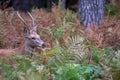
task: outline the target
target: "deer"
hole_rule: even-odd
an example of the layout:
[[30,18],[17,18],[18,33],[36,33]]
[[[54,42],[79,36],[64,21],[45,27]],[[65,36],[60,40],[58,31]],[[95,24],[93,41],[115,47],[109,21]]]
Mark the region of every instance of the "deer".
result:
[[25,39],[23,46],[13,49],[0,49],[0,57],[8,57],[14,54],[17,55],[25,55],[23,54],[30,56],[32,56],[34,51],[35,51],[36,46],[37,47],[40,47],[45,48],[45,46],[46,46],[44,41],[42,40],[37,32],[37,24],[36,26],[35,21],[33,17],[30,12],[27,12],[27,13],[31,19],[32,21],[32,25],[31,29],[29,25],[28,27],[28,25],[22,17],[19,12],[20,11],[17,11],[17,15],[19,19],[23,22],[25,26],[24,29],[24,39],[25,37],[24,41]]

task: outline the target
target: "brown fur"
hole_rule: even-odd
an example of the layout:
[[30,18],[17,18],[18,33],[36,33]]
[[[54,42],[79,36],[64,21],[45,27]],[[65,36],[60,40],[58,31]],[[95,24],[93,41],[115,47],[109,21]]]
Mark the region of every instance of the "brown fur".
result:
[[23,46],[13,49],[0,49],[0,57],[4,57],[5,58],[10,57],[10,56],[15,54],[16,55],[21,55],[25,53],[25,46]]

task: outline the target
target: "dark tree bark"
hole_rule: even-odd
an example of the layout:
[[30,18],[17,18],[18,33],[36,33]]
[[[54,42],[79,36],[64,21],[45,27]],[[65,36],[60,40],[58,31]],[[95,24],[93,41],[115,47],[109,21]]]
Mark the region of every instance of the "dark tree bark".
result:
[[[43,8],[47,8],[51,9],[52,5],[52,1],[54,0],[0,0],[0,9],[4,10],[5,8],[12,7],[16,10],[24,11],[27,12],[25,11],[30,11],[33,7],[36,8],[40,8],[38,9]],[[8,2],[9,2],[9,3],[8,4]]]
[[80,0],[61,0],[62,2],[62,7],[63,9],[67,9],[67,8],[71,10],[76,11],[77,10],[75,6],[78,5],[78,1]]
[[52,0],[52,2],[56,4],[57,6],[59,2],[59,1],[60,0]]
[[0,0],[0,10],[3,10],[12,6],[12,4],[13,0]]
[[16,10],[23,11],[27,12],[25,11],[30,11],[32,7],[31,1],[27,0],[14,0],[13,3],[13,8]]
[[101,24],[101,20],[103,19],[104,14],[105,0],[79,0],[79,9],[78,10],[81,21],[81,22],[83,25],[84,26],[88,27],[92,25],[93,23],[99,25]]
[[31,3],[32,5],[33,6],[37,8],[51,8],[52,4],[52,0],[32,0],[33,3]]
[[64,9],[66,8],[66,0],[61,0],[63,10]]

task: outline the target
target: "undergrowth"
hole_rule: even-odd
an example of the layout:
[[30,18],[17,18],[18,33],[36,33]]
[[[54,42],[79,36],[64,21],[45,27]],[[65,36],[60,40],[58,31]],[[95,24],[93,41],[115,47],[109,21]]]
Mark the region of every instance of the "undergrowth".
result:
[[[89,40],[86,38],[85,33],[82,28],[77,18],[77,13],[68,10],[64,11],[61,11],[60,8],[54,7],[56,8],[53,8],[51,13],[46,13],[46,11],[42,10],[33,10],[33,15],[37,21],[36,22],[38,25],[38,29],[39,33],[43,39],[47,42],[47,48],[43,49],[41,53],[34,52],[32,57],[27,56],[23,55],[17,56],[19,55],[13,55],[10,57],[11,63],[11,65],[7,64],[7,62],[5,59],[1,59],[0,64],[0,80],[119,80],[120,78],[118,74],[119,74],[120,70],[120,53],[119,48],[114,49],[113,46],[107,46],[101,47],[97,46],[100,44],[95,44],[91,39]],[[21,29],[22,23],[16,24],[20,21],[16,17],[9,18],[8,21],[9,23],[5,22],[9,25],[5,25],[8,27],[11,23],[11,27],[14,28],[13,32],[16,31],[17,36],[20,35],[20,37],[23,37],[21,32],[22,28]],[[112,29],[114,28],[110,27],[109,35],[107,35],[106,34],[104,39],[105,41],[113,34],[110,34],[111,29],[114,30]],[[97,37],[93,37],[94,42],[95,41],[100,40],[104,37],[103,33],[102,36]],[[4,37],[2,40],[2,34],[4,34],[0,32],[0,45],[1,45],[1,41],[4,42]],[[101,30],[109,30],[106,26],[105,26],[104,29],[99,29]],[[15,20],[16,23],[12,23],[11,20]],[[2,26],[2,25],[0,25],[0,30],[1,32]],[[12,12],[11,11],[11,15],[16,13]],[[18,41],[14,40],[18,43],[19,41],[18,37]],[[21,28],[17,30],[17,32],[16,30],[17,28]],[[118,35],[120,33],[114,33]],[[16,36],[15,34],[12,38]],[[109,26],[107,25],[109,24],[104,24],[105,25]],[[0,24],[2,24],[1,22],[0,20]],[[118,28],[118,24],[116,24],[117,26]],[[107,39],[106,38],[106,36],[108,36]],[[103,31],[100,33],[105,32]],[[4,22],[4,17],[3,20]]]

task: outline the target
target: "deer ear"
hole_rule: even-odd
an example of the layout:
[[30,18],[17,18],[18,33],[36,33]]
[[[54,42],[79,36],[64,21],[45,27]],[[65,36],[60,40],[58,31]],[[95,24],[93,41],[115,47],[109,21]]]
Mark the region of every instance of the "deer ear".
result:
[[26,36],[30,35],[30,29],[28,27],[24,27],[24,35]]

